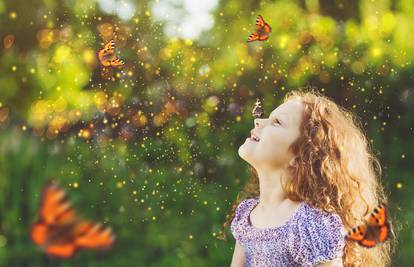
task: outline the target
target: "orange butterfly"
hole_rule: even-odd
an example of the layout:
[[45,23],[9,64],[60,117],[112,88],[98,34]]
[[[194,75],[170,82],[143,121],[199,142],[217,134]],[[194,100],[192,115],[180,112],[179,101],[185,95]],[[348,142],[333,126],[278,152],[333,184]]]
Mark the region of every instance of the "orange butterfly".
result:
[[93,223],[89,221],[80,221],[66,196],[63,189],[59,187],[56,182],[50,181],[44,186],[39,214],[39,219],[31,226],[30,236],[33,242],[40,247],[50,256],[61,258],[69,258],[75,255],[79,249],[106,249],[112,246],[115,241],[115,237],[110,228],[97,223]]
[[105,44],[104,48],[99,51],[98,53],[98,57],[101,63],[104,67],[116,67],[124,65],[124,61],[116,56],[114,51],[115,45],[115,41],[111,40],[106,44]]
[[346,239],[358,242],[362,246],[369,248],[375,247],[378,243],[383,243],[389,238],[390,234],[390,226],[387,220],[388,216],[387,206],[385,204],[381,204],[373,210],[368,219],[363,225],[356,226],[351,230],[347,233]]
[[268,39],[270,32],[272,32],[272,30],[269,24],[265,22],[262,16],[260,15],[259,14],[256,20],[256,31],[249,36],[247,42],[257,41],[264,41]]

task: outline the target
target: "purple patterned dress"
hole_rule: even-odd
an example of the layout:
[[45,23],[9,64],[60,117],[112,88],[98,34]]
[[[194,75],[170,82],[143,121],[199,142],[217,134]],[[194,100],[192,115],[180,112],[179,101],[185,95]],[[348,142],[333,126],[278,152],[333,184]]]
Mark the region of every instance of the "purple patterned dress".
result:
[[342,256],[345,243],[345,230],[339,215],[332,213],[327,213],[319,209],[309,206],[306,202],[302,202],[290,219],[280,226],[267,228],[263,229],[253,226],[250,221],[250,213],[259,202],[259,197],[242,200],[237,207],[234,218],[231,224],[231,231],[234,237],[245,248],[246,263],[246,267],[255,266],[265,267],[276,266],[292,267],[299,266],[315,266],[329,260]]

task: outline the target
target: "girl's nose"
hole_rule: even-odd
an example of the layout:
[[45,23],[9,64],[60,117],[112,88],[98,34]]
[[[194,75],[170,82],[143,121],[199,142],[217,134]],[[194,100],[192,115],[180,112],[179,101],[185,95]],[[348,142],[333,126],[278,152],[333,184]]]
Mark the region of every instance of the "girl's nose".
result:
[[256,119],[254,120],[255,128],[257,128],[259,127],[259,119]]

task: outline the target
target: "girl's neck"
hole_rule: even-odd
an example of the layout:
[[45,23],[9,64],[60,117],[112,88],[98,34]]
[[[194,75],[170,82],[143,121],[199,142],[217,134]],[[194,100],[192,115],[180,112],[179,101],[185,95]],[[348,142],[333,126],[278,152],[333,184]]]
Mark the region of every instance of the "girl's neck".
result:
[[274,209],[280,205],[286,198],[285,194],[282,188],[282,180],[286,175],[284,171],[276,171],[274,170],[270,172],[259,172],[258,170],[260,193],[259,200],[259,204],[257,205],[258,209],[263,210],[267,210]]

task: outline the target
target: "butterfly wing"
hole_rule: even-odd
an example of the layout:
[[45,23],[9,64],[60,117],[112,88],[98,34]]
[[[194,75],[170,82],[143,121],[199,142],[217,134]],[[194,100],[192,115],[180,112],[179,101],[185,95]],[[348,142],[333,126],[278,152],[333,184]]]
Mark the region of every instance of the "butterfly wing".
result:
[[379,207],[374,208],[373,212],[371,213],[368,219],[368,223],[371,225],[376,226],[382,226],[386,224],[387,218],[387,207],[384,203],[378,206]]
[[366,233],[363,238],[362,240],[358,241],[358,244],[367,248],[371,248],[377,245],[378,243],[378,238],[377,238],[379,231],[378,233],[379,228],[377,226],[373,226],[368,223],[368,222],[364,225],[366,225]]
[[64,190],[55,182],[52,181],[47,183],[44,189],[43,194],[41,207],[40,212],[40,217],[46,224],[51,225],[63,225],[73,223],[76,219],[76,214],[69,201]]
[[371,239],[375,239],[378,242],[384,242],[389,238],[390,234],[390,226],[387,220],[388,220],[388,212],[386,204],[382,203],[378,207],[374,208],[373,212],[370,215],[368,219],[368,225],[373,229],[374,237]]
[[107,54],[112,54],[114,52],[115,44],[114,40],[110,40],[109,42],[105,44],[103,49],[101,49],[98,53],[99,58],[100,58]]
[[377,241],[374,239],[369,238],[365,238],[358,242],[361,246],[363,246],[369,248],[371,248],[377,245]]
[[258,40],[260,41],[264,41],[268,39],[269,35],[267,34],[259,34],[259,36]]
[[378,240],[381,242],[385,242],[390,236],[390,226],[388,222],[386,223],[380,227],[378,236]]
[[270,34],[272,30],[269,24],[263,21],[264,24],[262,28],[260,29],[259,34],[259,39],[260,41],[264,41],[268,39],[269,35]]
[[[61,236],[64,235],[65,230],[70,229],[77,219],[77,216],[68,199],[63,189],[59,187],[56,182],[50,181],[45,186],[43,190],[41,204],[40,203],[39,219],[31,226],[30,236],[33,242],[40,247],[45,250],[45,252],[51,255],[61,257],[69,257],[73,255],[75,248],[67,242],[66,243],[62,242]],[[67,237],[63,238],[70,242]]]
[[260,15],[259,14],[256,20],[256,32],[250,35],[248,39],[248,42],[259,40],[260,41],[264,41],[268,39],[269,35],[269,34],[272,30],[269,24],[265,22],[262,16]]
[[98,53],[98,57],[101,63],[104,67],[108,67],[111,66],[111,62],[114,56],[114,52],[115,44],[114,40],[110,40],[109,42],[105,44],[103,49],[101,49]]
[[259,36],[257,32],[255,32],[251,34],[248,38],[247,42],[250,42],[255,41],[259,39]]
[[45,252],[51,256],[65,259],[70,258],[76,254],[80,249],[106,249],[110,247],[114,244],[115,237],[112,231],[109,227],[104,227],[100,224],[89,222],[83,221],[79,221],[69,229],[64,230],[66,231],[61,231],[60,239],[50,244],[45,248]]
[[355,227],[350,231],[348,233],[346,237],[349,240],[355,241],[362,246],[369,248],[370,248],[376,245],[377,243],[374,237],[373,239],[371,234],[370,236],[368,232],[368,230],[369,230],[367,225],[360,225],[356,227]]
[[122,66],[124,63],[125,62],[121,59],[117,57],[114,57],[114,58],[110,60],[109,64],[111,65],[109,66],[115,67]]
[[44,246],[49,238],[48,229],[48,228],[47,224],[41,222],[37,222],[31,226],[30,236],[32,240],[36,245],[40,246]]
[[59,258],[66,259],[70,258],[74,256],[77,250],[77,248],[74,243],[67,242],[69,243],[56,244],[52,244],[46,247],[45,252],[50,256],[56,257]]
[[267,33],[273,32],[272,31],[272,29],[268,23],[265,23],[263,27],[264,31]]
[[351,230],[348,233],[346,237],[348,240],[359,241],[363,240],[367,232],[367,227],[364,225],[360,225],[356,227],[355,227]]
[[258,30],[264,27],[265,23],[263,17],[260,15],[259,14],[256,20],[256,30]]
[[252,113],[253,117],[258,118],[260,118],[263,114],[263,110],[262,105],[260,101],[260,99],[256,99],[256,101],[253,108]]
[[115,237],[112,231],[109,227],[106,227],[101,224],[88,222],[82,222],[77,225],[76,230],[76,237],[75,242],[76,246],[80,248],[95,249],[105,249],[111,247],[114,243]]
[[111,39],[104,47],[104,49],[108,50],[107,51],[112,53],[113,51],[114,53],[115,43],[113,39]]
[[111,61],[106,59],[102,59],[104,60],[101,60],[101,64],[105,67],[107,67],[111,66]]
[[41,203],[40,206],[39,219],[33,224],[31,232],[31,237],[34,242],[38,245],[44,245],[48,240],[50,236],[49,233],[50,228],[54,228],[58,225],[69,225],[73,223],[76,219],[76,214],[66,196],[65,192],[54,182],[50,180],[45,186],[43,190]]

